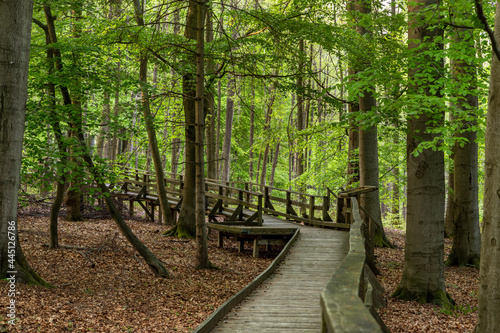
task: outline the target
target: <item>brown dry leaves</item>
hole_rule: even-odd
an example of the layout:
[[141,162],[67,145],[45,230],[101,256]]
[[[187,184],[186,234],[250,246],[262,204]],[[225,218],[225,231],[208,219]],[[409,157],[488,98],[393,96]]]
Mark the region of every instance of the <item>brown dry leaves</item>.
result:
[[[209,250],[211,262],[220,268],[216,270],[195,270],[194,265],[195,242],[191,240],[186,242],[175,238],[160,236],[166,227],[151,223],[132,221],[127,222],[135,233],[165,264],[171,275],[169,279],[155,278],[143,260],[118,231],[112,220],[90,220],[83,222],[60,222],[59,236],[60,244],[85,247],[85,250],[60,249],[51,250],[41,245],[48,242],[48,218],[24,216],[19,219],[19,235],[24,252],[30,264],[39,274],[56,288],[48,289],[17,284],[16,313],[18,320],[15,326],[9,328],[9,332],[156,332],[188,332],[208,317],[212,311],[247,284],[269,265],[276,250],[266,258],[253,259],[249,246],[244,253],[237,253],[237,243],[226,241],[225,249],[217,249],[214,235],[210,235]],[[0,324],[5,324],[6,304],[2,299],[0,311]],[[5,295],[5,281],[0,281],[1,294]]]
[[[470,267],[459,268],[455,267],[445,268],[445,278],[447,291],[456,302],[457,310],[453,311],[441,309],[434,305],[428,304],[420,304],[416,302],[405,302],[390,297],[398,285],[403,271],[405,234],[401,231],[386,229],[386,235],[399,247],[395,249],[375,249],[381,274],[377,277],[386,290],[385,294],[388,304],[387,308],[379,309],[379,314],[392,332],[472,332],[477,321],[478,289],[478,270]],[[451,247],[451,241],[445,240],[445,251],[447,256]]]

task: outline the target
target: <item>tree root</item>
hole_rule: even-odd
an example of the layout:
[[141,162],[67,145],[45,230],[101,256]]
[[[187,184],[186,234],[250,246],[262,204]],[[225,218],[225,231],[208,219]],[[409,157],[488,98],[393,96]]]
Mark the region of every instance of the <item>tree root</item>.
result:
[[441,307],[449,309],[455,309],[455,302],[448,293],[444,290],[438,290],[432,293],[431,292],[421,291],[422,292],[411,291],[405,287],[398,287],[391,297],[393,297],[404,300],[410,301],[414,300],[422,304],[429,303],[435,304]]
[[191,234],[188,229],[183,227],[179,224],[176,225],[176,226],[169,230],[168,230],[162,234],[165,236],[170,236],[187,239],[195,239],[195,235]]

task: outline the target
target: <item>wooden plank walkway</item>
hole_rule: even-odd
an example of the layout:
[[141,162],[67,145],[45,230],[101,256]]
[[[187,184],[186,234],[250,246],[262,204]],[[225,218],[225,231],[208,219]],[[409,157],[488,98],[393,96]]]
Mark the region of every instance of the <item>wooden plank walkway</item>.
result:
[[277,269],[274,274],[222,319],[211,332],[226,332],[230,333],[245,332],[257,333],[266,332],[321,332],[322,319],[321,321],[320,294],[331,278],[333,274],[344,258],[349,248],[349,232],[322,228],[315,228],[284,221],[272,216],[264,215],[264,225],[279,225],[283,227],[287,226],[300,228],[299,237],[284,260]]

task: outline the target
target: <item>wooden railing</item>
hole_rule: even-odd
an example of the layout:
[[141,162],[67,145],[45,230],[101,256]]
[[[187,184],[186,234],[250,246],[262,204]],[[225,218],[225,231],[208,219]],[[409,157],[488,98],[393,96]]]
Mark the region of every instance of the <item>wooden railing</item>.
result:
[[[245,191],[261,193],[263,196],[263,212],[306,224],[327,227],[349,228],[349,223],[343,223],[339,221],[333,221],[331,215],[335,216],[333,213],[334,210],[330,200],[332,193],[329,189],[326,195],[312,195],[289,190],[286,190],[270,186],[262,185],[256,183],[239,181],[240,182],[223,182],[219,180],[207,179],[209,183],[223,184],[228,189],[225,195],[228,196],[232,194],[231,189],[241,190],[236,186],[244,187]],[[246,197],[247,202],[252,200],[252,196],[250,195]]]
[[384,331],[381,327],[385,326],[378,317],[373,308],[375,291],[372,284],[377,284],[376,279],[370,279],[371,273],[366,263],[365,241],[361,230],[363,222],[360,216],[357,198],[345,196],[344,199],[349,202],[348,209],[343,212],[344,216],[348,216],[353,224],[350,230],[350,249],[344,260],[334,274],[332,278],[321,294],[320,301],[322,310],[323,326],[322,333],[373,332],[380,333]]
[[[237,223],[251,225],[262,225],[262,214],[265,213],[277,216],[311,225],[327,227],[349,228],[350,224],[345,221],[332,221],[334,210],[330,203],[331,192],[328,190],[326,195],[312,195],[249,182],[224,182],[213,179],[206,179],[205,185],[207,208],[210,221],[231,224]],[[118,180],[115,188],[117,192],[136,193],[136,199],[154,220],[154,215],[139,201],[148,201],[153,211],[155,206],[160,203],[154,200],[158,197],[155,174],[147,171],[125,167],[121,167],[118,176]],[[183,176],[167,173],[164,183],[167,190],[168,199],[175,204],[175,208],[179,208],[182,201],[184,182]],[[217,221],[217,216],[224,213],[226,217],[224,222]]]

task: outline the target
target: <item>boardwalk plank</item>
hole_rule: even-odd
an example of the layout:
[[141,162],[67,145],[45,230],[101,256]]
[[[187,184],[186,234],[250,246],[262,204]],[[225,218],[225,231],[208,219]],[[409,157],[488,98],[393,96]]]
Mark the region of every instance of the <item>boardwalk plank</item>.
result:
[[298,239],[274,274],[222,319],[211,332],[243,333],[280,332],[321,332],[321,321],[320,294],[347,253],[349,245],[347,232],[327,229],[314,228],[288,222],[266,215],[264,225],[274,225],[281,227],[288,225],[292,225],[301,229]]

